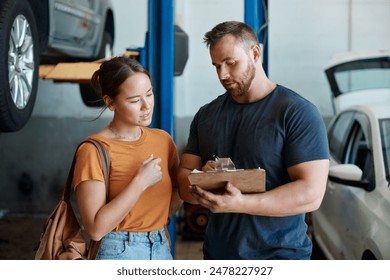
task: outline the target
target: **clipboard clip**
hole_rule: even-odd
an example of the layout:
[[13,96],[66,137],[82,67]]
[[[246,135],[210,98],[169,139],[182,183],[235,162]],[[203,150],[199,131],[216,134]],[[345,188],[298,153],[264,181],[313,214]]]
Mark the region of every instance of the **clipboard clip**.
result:
[[215,171],[236,171],[236,168],[234,163],[233,162],[229,157],[225,158],[219,158],[219,157],[214,155],[215,163]]

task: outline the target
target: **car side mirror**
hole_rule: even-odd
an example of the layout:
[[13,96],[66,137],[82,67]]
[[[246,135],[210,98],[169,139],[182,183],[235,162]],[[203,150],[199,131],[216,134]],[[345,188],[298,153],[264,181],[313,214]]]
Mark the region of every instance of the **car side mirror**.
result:
[[362,188],[368,191],[372,191],[375,186],[372,186],[368,181],[363,179],[363,172],[357,165],[351,164],[341,164],[330,167],[328,177],[331,182],[337,183],[341,184],[355,187]]

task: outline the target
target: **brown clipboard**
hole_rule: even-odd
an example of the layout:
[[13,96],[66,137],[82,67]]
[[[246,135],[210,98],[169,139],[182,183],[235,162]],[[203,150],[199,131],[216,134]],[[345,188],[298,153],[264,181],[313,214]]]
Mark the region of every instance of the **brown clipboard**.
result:
[[194,172],[189,174],[188,178],[191,185],[197,185],[203,189],[211,191],[222,191],[228,182],[232,183],[236,187],[243,193],[254,193],[265,192],[265,178],[266,174],[265,169],[258,169],[252,169],[229,171],[221,171],[199,172]]

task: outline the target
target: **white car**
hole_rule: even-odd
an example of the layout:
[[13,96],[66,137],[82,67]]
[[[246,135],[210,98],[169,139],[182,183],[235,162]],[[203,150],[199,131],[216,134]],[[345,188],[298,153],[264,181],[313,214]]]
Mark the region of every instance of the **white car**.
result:
[[[97,1],[85,0],[0,0],[0,132],[10,132],[19,130],[27,123],[33,110],[37,92],[38,74],[39,64],[43,61],[53,63],[64,61],[91,61],[111,55],[114,39],[114,17],[112,4],[110,0],[101,0]],[[80,84],[80,93],[85,104],[93,106],[97,97],[90,86]]]
[[328,127],[328,137],[331,156],[331,164],[325,196],[319,209],[311,214],[313,244],[320,247],[326,258],[331,259],[345,259],[349,260],[358,259],[390,259],[390,51],[379,51],[367,53],[350,53],[335,57],[325,71],[334,97],[335,116]]

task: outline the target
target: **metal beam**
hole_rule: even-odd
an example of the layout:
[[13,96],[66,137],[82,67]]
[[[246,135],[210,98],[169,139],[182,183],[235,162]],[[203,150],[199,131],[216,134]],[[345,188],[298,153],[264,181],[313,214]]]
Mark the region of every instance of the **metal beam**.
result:
[[147,49],[146,53],[147,59],[147,68],[150,73],[154,87],[155,99],[155,111],[152,126],[160,128],[168,132],[174,137],[174,110],[173,108],[174,74],[174,0],[149,0],[148,5],[148,21],[147,44]]
[[259,43],[263,44],[263,68],[268,75],[268,42],[269,38],[268,33],[268,0],[245,0],[244,7],[244,21],[254,29],[257,34],[259,39]]
[[[154,89],[155,101],[155,105],[153,119],[151,126],[163,129],[167,132],[175,139],[174,130],[174,111],[173,102],[174,98],[173,94],[174,90],[174,49],[175,45],[174,32],[174,0],[148,0],[148,30],[145,43],[146,51],[145,57],[146,61],[145,65],[150,73]],[[170,234],[172,247],[171,251],[174,258],[175,256],[176,228],[176,217],[173,217],[168,228]]]

